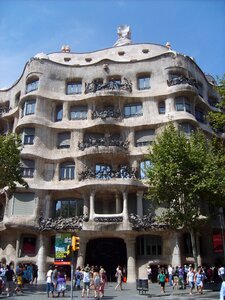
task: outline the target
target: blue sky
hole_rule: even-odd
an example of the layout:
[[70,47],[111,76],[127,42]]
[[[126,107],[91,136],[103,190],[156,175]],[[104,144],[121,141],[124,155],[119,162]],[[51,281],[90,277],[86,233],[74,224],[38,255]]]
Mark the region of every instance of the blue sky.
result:
[[117,39],[117,26],[126,24],[131,27],[133,43],[153,43],[165,45],[168,40],[171,44],[173,50],[195,58],[196,62],[205,73],[221,77],[225,72],[225,0],[0,0],[0,88],[11,86],[21,75],[25,64],[30,58],[40,52],[48,53],[60,51],[62,44],[70,45],[72,52],[82,53],[112,47]]

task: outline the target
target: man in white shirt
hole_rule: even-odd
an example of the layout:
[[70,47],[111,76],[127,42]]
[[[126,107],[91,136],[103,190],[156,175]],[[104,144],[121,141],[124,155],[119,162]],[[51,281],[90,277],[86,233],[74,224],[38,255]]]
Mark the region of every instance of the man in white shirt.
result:
[[218,270],[218,274],[222,281],[223,281],[224,276],[225,274],[225,270],[224,266],[220,266],[220,268]]
[[54,297],[53,290],[54,289],[53,284],[53,268],[54,267],[50,266],[48,271],[46,275],[47,292],[47,297],[49,297],[49,293],[51,292],[52,297]]

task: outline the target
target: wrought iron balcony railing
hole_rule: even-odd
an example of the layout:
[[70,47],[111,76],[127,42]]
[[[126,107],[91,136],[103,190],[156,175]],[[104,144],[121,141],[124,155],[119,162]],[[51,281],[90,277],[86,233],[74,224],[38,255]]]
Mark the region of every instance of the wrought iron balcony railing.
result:
[[137,230],[143,230],[162,229],[168,229],[168,225],[164,224],[161,224],[156,221],[152,214],[150,214],[150,213],[141,217],[141,216],[131,213],[129,217],[129,221],[132,225],[132,229]]
[[90,136],[84,139],[84,141],[78,143],[78,148],[83,151],[87,148],[94,147],[104,146],[105,147],[114,146],[122,148],[126,150],[127,150],[129,145],[129,141],[125,140],[124,140],[120,137],[111,135],[107,137],[98,137]]
[[116,91],[125,90],[129,92],[132,92],[132,83],[126,78],[124,78],[123,82],[121,82],[117,80],[109,80],[108,82],[104,83],[102,81],[94,80],[93,81],[89,83],[85,83],[85,94],[92,93],[103,90],[107,90]]
[[73,230],[78,229],[78,230],[82,229],[83,224],[84,220],[85,222],[89,220],[88,219],[87,216],[74,216],[76,217],[64,218],[65,217],[49,218],[45,219],[41,217],[40,216],[39,223],[39,230],[42,231],[48,231],[53,230],[57,231],[66,230]]
[[110,106],[111,107],[108,107],[102,110],[96,111],[98,110],[94,111],[93,111],[92,115],[92,119],[95,119],[100,118],[104,120],[104,119],[108,118],[112,118],[117,119],[121,117],[122,115],[121,111],[118,109],[114,109],[114,108]]
[[197,88],[198,90],[198,85],[196,80],[193,78],[188,78],[184,76],[178,76],[173,78],[169,80],[167,80],[168,87],[169,86],[170,86],[182,84],[188,84]]
[[132,168],[129,166],[123,166],[118,170],[112,170],[109,166],[105,166],[105,167],[98,171],[94,171],[91,169],[86,167],[86,170],[82,171],[79,175],[79,179],[80,181],[88,179],[95,179],[93,178],[100,179],[111,179],[115,178],[130,179],[136,179],[138,178],[138,174],[137,169],[133,168]]

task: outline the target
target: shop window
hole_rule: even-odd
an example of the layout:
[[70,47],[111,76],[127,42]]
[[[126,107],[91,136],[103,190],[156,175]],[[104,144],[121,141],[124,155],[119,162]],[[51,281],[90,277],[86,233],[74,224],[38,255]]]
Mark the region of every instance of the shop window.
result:
[[22,244],[22,254],[25,255],[34,255],[36,251],[36,237],[33,237],[29,236],[27,237],[23,237]]
[[162,254],[162,240],[160,236],[152,236],[148,235],[146,236],[142,236],[137,238],[137,252],[138,256],[161,256]]

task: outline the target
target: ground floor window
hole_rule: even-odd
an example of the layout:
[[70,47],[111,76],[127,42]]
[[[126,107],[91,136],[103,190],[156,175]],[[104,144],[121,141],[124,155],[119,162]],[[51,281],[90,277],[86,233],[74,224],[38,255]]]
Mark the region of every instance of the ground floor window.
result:
[[22,255],[32,255],[30,254],[34,255],[35,254],[36,242],[36,237],[28,236],[24,237],[23,236],[22,243]]
[[146,236],[142,236],[137,238],[137,254],[140,256],[157,256],[162,255],[162,238],[159,236],[153,236],[150,235]]

